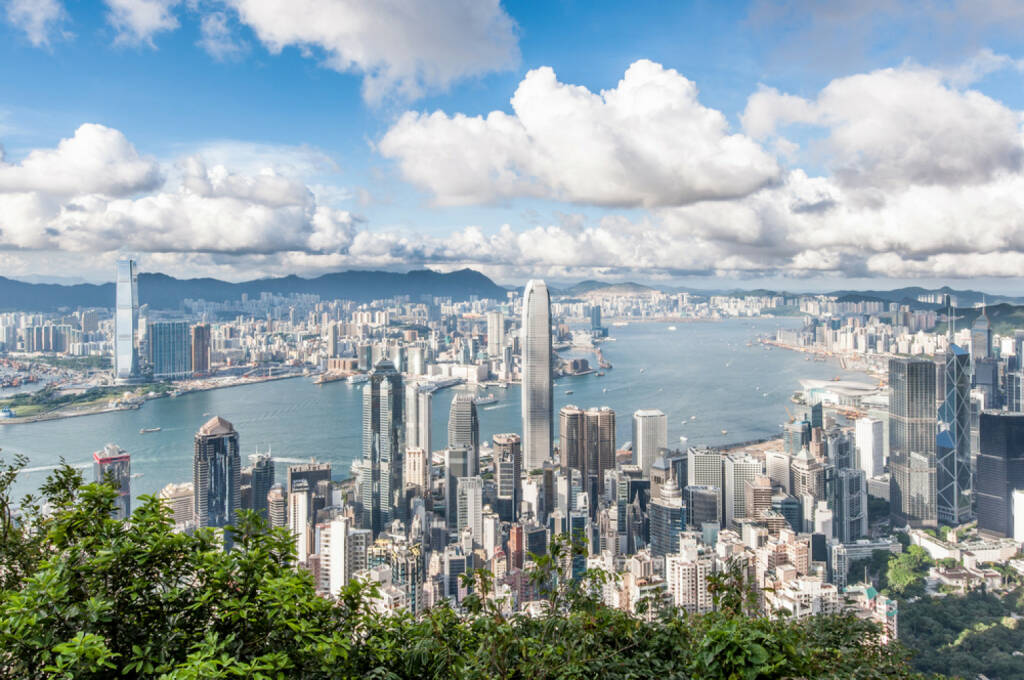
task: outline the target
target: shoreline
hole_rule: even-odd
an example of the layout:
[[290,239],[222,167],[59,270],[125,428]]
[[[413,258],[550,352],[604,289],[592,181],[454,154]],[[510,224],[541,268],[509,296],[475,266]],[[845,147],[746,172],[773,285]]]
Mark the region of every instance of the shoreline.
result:
[[[134,406],[120,407],[99,406],[79,410],[61,409],[31,416],[8,418],[0,420],[0,426],[7,425],[26,425],[39,422],[43,422],[108,413],[139,410],[150,400],[165,398],[172,398],[168,392],[150,397],[143,397],[142,402]],[[190,389],[182,395],[195,392],[202,392],[287,379],[307,377],[301,374],[292,374],[277,376],[268,376],[246,379],[242,382],[198,386]]]

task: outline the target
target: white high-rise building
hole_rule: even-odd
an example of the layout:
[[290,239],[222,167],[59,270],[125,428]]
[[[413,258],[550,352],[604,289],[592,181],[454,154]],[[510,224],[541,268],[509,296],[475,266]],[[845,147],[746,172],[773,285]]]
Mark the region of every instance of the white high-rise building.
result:
[[724,462],[725,504],[724,502],[725,519],[724,528],[731,528],[736,519],[747,517],[745,486],[746,481],[753,482],[758,476],[762,475],[762,465],[760,461],[749,456],[726,456]]
[[710,549],[700,547],[695,539],[685,537],[681,542],[679,554],[666,555],[665,564],[667,589],[675,606],[690,613],[707,613],[713,610],[713,596],[708,587],[708,577],[715,572],[715,561]]
[[425,450],[429,456],[432,450],[431,446],[432,426],[432,391],[422,390],[418,392],[418,400],[417,415],[418,419],[417,446]]
[[858,461],[858,467],[864,471],[867,477],[874,477],[882,473],[884,467],[883,436],[883,421],[865,417],[856,420],[855,429],[855,443]]
[[522,379],[521,398],[523,429],[523,452],[527,470],[539,469],[552,455],[553,428],[552,405],[551,325],[550,296],[545,283],[541,280],[530,280],[525,287],[523,306],[522,345]]
[[296,550],[298,562],[302,564],[306,564],[310,551],[310,529],[309,525],[310,505],[310,492],[306,480],[297,480],[294,485],[288,497],[289,514],[288,519],[290,531],[296,540]]
[[336,517],[329,522],[328,529],[322,540],[326,545],[322,547],[329,594],[336,597],[343,587],[347,585],[350,574],[349,570],[351,561],[349,557],[350,543],[348,535],[350,527],[350,520],[345,517]]
[[414,383],[408,383],[405,385],[404,406],[404,425],[407,448],[415,448],[420,446],[419,437],[419,386]]
[[504,317],[501,311],[492,311],[487,314],[487,349],[489,357],[501,357],[504,344]]
[[644,478],[650,478],[651,466],[661,450],[667,448],[667,417],[662,411],[655,409],[637,410],[633,416],[633,436],[632,441],[634,456],[634,462],[642,469]]
[[483,526],[482,517],[483,483],[480,476],[458,478],[457,492],[458,496],[457,509],[458,516],[457,529],[460,533],[467,525],[471,529],[474,543],[483,545]]
[[419,487],[421,495],[430,491],[430,458],[428,453],[420,447],[406,449],[404,464],[404,482],[407,487],[414,486]]
[[139,305],[136,262],[130,259],[123,259],[117,261],[116,278],[115,348],[114,364],[116,380],[121,381],[131,381],[139,376],[139,354],[138,347]]

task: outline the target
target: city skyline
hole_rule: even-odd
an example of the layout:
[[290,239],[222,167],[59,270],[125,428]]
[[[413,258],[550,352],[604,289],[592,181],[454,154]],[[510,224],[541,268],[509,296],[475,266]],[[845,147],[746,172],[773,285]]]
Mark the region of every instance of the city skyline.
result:
[[[430,22],[420,20],[429,5],[413,2],[405,14],[384,3],[363,9],[345,2],[315,3],[300,19],[256,0],[191,4],[137,0],[97,3],[8,1],[0,12],[4,97],[0,102],[0,202],[7,220],[0,237],[0,265],[12,277],[103,281],[117,257],[136,254],[142,270],[235,279],[356,269],[475,268],[506,284],[599,278],[709,287],[708,283],[801,290],[965,281],[1002,293],[1020,288],[1023,257],[1016,234],[1023,178],[1021,8],[1013,3],[948,4],[921,13],[910,3],[813,7],[763,1],[666,7],[657,3],[564,5],[546,12],[522,3],[485,2],[473,13],[455,1],[440,4]],[[575,56],[597,45],[602,58],[583,62]],[[85,78],[114,71],[120,78]]]

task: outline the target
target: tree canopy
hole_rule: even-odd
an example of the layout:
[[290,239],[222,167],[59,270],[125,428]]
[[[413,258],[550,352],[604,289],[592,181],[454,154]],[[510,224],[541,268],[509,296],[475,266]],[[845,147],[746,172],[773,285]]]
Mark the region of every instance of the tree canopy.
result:
[[226,552],[214,530],[175,534],[169,511],[157,498],[143,497],[128,522],[111,518],[116,491],[104,484],[83,484],[80,473],[66,466],[54,471],[38,499],[25,499],[15,510],[9,492],[20,461],[0,469],[0,678],[160,678],[164,679],[273,678],[795,678],[799,677],[912,678],[902,647],[881,644],[877,627],[849,615],[794,619],[758,616],[752,609],[752,594],[730,572],[714,577],[717,611],[702,616],[664,610],[649,622],[601,604],[590,583],[558,580],[559,553],[539,559],[535,576],[548,603],[542,616],[506,615],[486,597],[490,586],[487,573],[471,574],[477,587],[458,612],[447,606],[435,607],[421,616],[376,614],[368,604],[373,588],[355,582],[336,599],[317,596],[310,573],[295,567],[294,544],[286,530],[271,530],[253,513],[241,513],[232,531],[234,548]]

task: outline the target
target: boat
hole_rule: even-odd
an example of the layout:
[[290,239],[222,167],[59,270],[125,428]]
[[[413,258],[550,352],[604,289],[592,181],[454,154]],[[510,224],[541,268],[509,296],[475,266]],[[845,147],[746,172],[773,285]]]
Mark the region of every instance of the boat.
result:
[[690,418],[691,421],[696,420],[696,415],[692,415]]
[[726,429],[722,429],[721,432],[722,435],[724,435],[728,434],[728,431]]
[[369,376],[365,374],[353,374],[346,379],[346,382],[350,384],[358,384],[366,382],[369,380]]
[[7,407],[0,409],[0,418],[14,418],[16,413],[10,408]]
[[688,438],[684,436],[680,436],[678,440],[682,443],[686,443],[688,440]]
[[602,391],[604,393],[608,392],[607,391],[607,388],[603,388]]
[[157,432],[161,431],[162,427],[152,427],[150,428],[143,428],[139,430],[140,434],[145,434],[150,433]]
[[496,403],[498,400],[493,393],[488,393],[487,395],[480,397],[476,397],[473,401],[478,405],[485,405],[489,404]]
[[567,395],[571,395],[574,393],[573,390],[566,390],[565,393]]
[[669,326],[668,329],[670,331],[676,331],[677,329],[677,327],[673,325],[671,326]]
[[603,371],[600,371],[596,373],[597,378],[598,377],[602,377],[606,375],[607,374]]
[[641,368],[639,372],[642,374],[644,373],[646,369],[645,368]]

